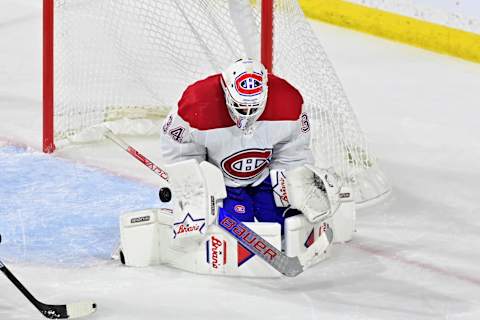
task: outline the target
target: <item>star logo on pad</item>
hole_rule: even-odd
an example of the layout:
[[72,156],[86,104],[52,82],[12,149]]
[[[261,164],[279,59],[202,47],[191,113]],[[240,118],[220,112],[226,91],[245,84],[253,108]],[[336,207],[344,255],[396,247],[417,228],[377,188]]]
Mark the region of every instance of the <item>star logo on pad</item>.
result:
[[193,219],[191,215],[188,212],[187,214],[182,221],[173,224],[174,239],[178,237],[185,237],[197,232],[201,234],[203,234],[203,230],[205,225],[205,219]]

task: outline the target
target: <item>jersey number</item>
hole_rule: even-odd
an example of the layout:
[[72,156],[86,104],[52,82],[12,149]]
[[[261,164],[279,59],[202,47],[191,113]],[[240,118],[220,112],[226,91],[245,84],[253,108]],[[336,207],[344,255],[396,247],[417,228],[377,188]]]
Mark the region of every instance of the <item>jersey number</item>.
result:
[[177,127],[175,128],[170,130],[169,133],[169,134],[175,141],[180,142],[183,140],[183,136],[185,131],[185,128],[181,127]]
[[307,114],[305,113],[304,112],[301,116],[301,128],[302,132],[306,133],[307,132],[310,130],[310,125]]

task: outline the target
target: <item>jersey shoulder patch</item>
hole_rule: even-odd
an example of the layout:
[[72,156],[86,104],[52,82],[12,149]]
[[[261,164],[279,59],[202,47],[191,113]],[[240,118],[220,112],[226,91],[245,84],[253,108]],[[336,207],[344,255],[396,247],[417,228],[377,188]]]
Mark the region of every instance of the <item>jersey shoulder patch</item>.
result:
[[217,74],[198,81],[186,88],[178,104],[178,115],[193,128],[200,130],[205,130],[230,127],[235,125],[228,112],[225,102],[224,93],[220,83],[221,75]]
[[289,83],[287,81],[272,74],[269,74],[268,79],[268,94],[267,103],[264,111],[258,121],[295,121],[299,119],[302,112],[303,103],[303,99],[299,91]]

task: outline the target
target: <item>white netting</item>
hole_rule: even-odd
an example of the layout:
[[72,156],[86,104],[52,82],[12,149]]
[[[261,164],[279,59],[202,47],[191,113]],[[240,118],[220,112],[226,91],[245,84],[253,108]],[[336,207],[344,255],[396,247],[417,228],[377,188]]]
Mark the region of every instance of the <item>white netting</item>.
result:
[[[247,0],[55,0],[55,123],[56,139],[68,138],[78,140],[95,136],[94,128],[107,122],[119,132],[133,134],[150,134],[159,129],[158,121],[173,107],[188,84],[221,70],[239,58],[247,56],[259,58],[260,21],[259,10]],[[287,80],[299,89],[304,97],[307,110],[312,120],[312,147],[318,161],[336,168],[348,183],[356,189],[358,201],[370,200],[387,192],[389,187],[367,147],[358,123],[332,67],[297,3],[293,0],[276,0],[274,15],[274,72]]]

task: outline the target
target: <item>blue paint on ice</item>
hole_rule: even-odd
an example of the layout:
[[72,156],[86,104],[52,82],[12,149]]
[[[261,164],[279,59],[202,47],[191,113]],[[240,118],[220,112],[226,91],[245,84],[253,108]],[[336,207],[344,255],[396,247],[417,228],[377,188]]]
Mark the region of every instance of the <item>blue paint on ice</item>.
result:
[[122,212],[159,206],[157,192],[154,188],[78,164],[36,152],[31,152],[19,147],[8,146],[0,148],[0,232],[2,236],[2,243],[0,247],[0,259],[15,262],[81,266],[92,265],[109,261],[110,254],[119,237],[118,226],[118,217]]

